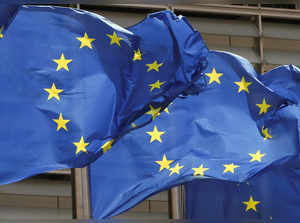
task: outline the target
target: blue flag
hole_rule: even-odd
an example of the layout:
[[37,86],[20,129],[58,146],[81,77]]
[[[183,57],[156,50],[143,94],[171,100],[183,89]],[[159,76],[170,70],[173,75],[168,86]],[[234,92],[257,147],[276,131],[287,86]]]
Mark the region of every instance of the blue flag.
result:
[[246,223],[251,222],[255,223],[290,222],[298,222],[300,217],[299,206],[300,208],[300,196],[299,192],[300,184],[300,170],[294,168],[282,166],[275,166],[265,170],[246,182],[240,184],[230,182],[207,180],[196,180],[186,184],[186,214],[188,219],[192,219],[204,222],[233,222]]
[[259,80],[263,82],[263,84],[270,88],[278,94],[281,95],[287,99],[292,104],[299,104],[300,100],[300,73],[299,68],[296,67],[292,65],[284,65],[286,66],[281,66],[274,69],[264,75],[259,75]]
[[[0,20],[1,28],[3,25],[3,29],[8,26],[10,22],[14,17],[18,11],[18,10],[20,7],[20,5],[12,4],[2,4],[2,6],[0,1]],[[0,31],[3,32],[3,30]]]
[[194,88],[193,83],[201,74],[201,70],[205,67],[207,50],[200,36],[185,20],[168,11],[152,14],[147,19],[128,30],[121,27],[98,15],[84,11],[68,8],[54,7],[22,6],[9,23],[1,23],[0,46],[1,59],[0,74],[0,146],[2,150],[0,161],[0,184],[12,182],[34,174],[55,169],[81,167],[93,161],[111,146],[113,142],[132,129],[129,124],[144,114],[150,104],[155,103],[163,107],[167,106],[178,94],[187,93]]
[[[147,114],[153,117],[152,123],[127,135],[113,146],[103,157],[91,165],[90,172],[92,208],[94,218],[107,218],[118,214],[132,207],[154,193],[158,192],[199,177],[205,177],[229,181],[242,182],[248,179],[272,164],[290,160],[299,156],[299,127],[300,109],[297,104],[299,85],[292,80],[299,78],[300,72],[295,66],[289,66],[281,67],[266,74],[262,78],[256,73],[249,61],[239,56],[224,52],[210,51],[208,55],[208,65],[201,79],[197,82],[201,91],[198,96],[191,96],[187,98],[178,98],[166,110],[150,105]],[[272,89],[276,82],[267,80],[269,76],[272,80],[272,74],[280,73],[282,82],[288,81],[292,81],[291,88],[287,88],[285,93],[276,88]],[[288,95],[292,95],[297,99],[293,100]],[[282,87],[286,87],[283,82]]]

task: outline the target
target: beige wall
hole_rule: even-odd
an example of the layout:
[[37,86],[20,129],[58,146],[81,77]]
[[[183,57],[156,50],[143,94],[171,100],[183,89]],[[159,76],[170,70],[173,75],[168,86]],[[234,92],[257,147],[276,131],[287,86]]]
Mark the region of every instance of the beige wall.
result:
[[[71,186],[70,175],[68,172],[64,172],[63,176],[55,174],[49,174],[24,180],[13,184],[0,186],[0,221],[4,219],[72,219],[72,209]],[[132,209],[117,217],[120,218],[151,218],[168,219],[168,199],[167,192],[162,192],[142,202]]]

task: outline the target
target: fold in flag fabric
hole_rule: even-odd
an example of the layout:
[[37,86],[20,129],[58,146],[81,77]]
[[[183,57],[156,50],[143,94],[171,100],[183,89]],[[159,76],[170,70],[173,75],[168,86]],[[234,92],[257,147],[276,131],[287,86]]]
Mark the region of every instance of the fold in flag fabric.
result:
[[269,168],[242,184],[229,182],[208,180],[196,180],[186,184],[186,202],[187,218],[205,222],[235,222],[244,223],[251,222],[256,223],[279,222],[296,222],[300,217],[299,207],[300,205],[300,196],[299,192],[300,184],[300,170],[288,167],[276,166]]
[[[153,117],[153,122],[149,125],[132,132],[116,143],[103,157],[92,164],[90,168],[90,181],[93,218],[108,218],[127,210],[151,195],[179,184],[201,177],[237,182],[243,182],[273,164],[293,159],[299,155],[299,120],[300,109],[297,102],[299,98],[298,90],[300,86],[296,80],[300,77],[300,70],[293,66],[283,66],[264,74],[263,79],[255,72],[252,66],[246,59],[227,52],[210,51],[208,55],[208,65],[202,77],[198,82],[200,84],[207,83],[198,96],[190,96],[184,99],[178,98],[164,110],[158,107],[150,106],[147,114]],[[281,80],[276,82],[274,75],[281,74]],[[294,82],[289,84],[285,82]]]
[[[10,22],[14,17],[14,16],[17,12],[20,7],[20,5],[14,4],[6,4],[0,2],[0,24],[2,28],[3,29],[8,26]],[[1,30],[2,32],[4,31],[2,30]]]
[[0,160],[0,184],[12,182],[42,172],[61,168],[82,167],[93,161],[109,148],[113,142],[128,131],[129,124],[148,110],[149,104],[155,103],[164,107],[179,94],[188,92],[206,64],[206,55],[208,51],[198,32],[193,29],[185,19],[167,11],[151,14],[145,20],[129,29],[125,29],[96,14],[70,8],[54,7],[21,6],[6,28],[6,24],[1,25],[0,44],[1,61],[0,72],[0,147],[3,148]]

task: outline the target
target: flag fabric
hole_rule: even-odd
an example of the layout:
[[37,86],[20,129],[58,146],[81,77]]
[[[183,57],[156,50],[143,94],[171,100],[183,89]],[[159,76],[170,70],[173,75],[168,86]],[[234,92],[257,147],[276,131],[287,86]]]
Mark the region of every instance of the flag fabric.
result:
[[[1,0],[0,2],[0,23],[3,28],[8,26],[10,22],[14,17],[14,16],[17,12],[20,6],[21,5],[11,4],[2,4],[1,6]],[[3,30],[2,31],[3,33]]]
[[[275,82],[262,81],[247,59],[226,52],[210,51],[207,58],[208,64],[203,76],[198,82],[201,89],[200,95],[177,99],[166,110],[150,105],[147,114],[153,118],[152,123],[127,135],[115,144],[105,155],[90,166],[90,178],[92,213],[94,218],[109,218],[125,211],[153,194],[179,184],[203,177],[235,182],[243,182],[271,165],[295,159],[299,154],[299,127],[300,109],[295,101],[286,96],[293,93],[285,94],[277,89],[271,89]],[[293,81],[292,75],[300,76],[300,71],[295,67],[289,67],[279,68],[283,81]],[[297,82],[290,85],[295,87],[290,88],[297,99]],[[272,76],[277,69],[264,75],[265,79]]]
[[179,94],[188,92],[206,64],[207,49],[202,40],[200,34],[191,27],[184,18],[178,17],[168,10],[150,15],[146,19],[129,30],[121,27],[98,15],[81,10],[59,7],[21,6],[9,24],[1,24],[0,45],[1,60],[0,73],[0,145],[2,152],[0,159],[0,184],[9,183],[42,172],[57,169],[85,166],[101,155],[119,138],[128,131],[131,122],[145,113],[151,103],[164,107]]
[[295,104],[299,104],[300,100],[300,73],[299,68],[293,65],[285,65],[276,68],[266,74],[270,73],[269,74],[271,75],[261,75],[259,76],[259,80],[265,85],[270,88],[278,94],[281,95],[290,101],[290,103]]
[[200,179],[190,182],[185,185],[186,191],[186,218],[208,223],[215,222],[258,223],[286,222],[293,223],[298,222],[300,217],[299,206],[300,208],[300,170],[289,167],[276,165],[263,171],[248,181],[243,183],[236,183],[224,181],[209,180],[205,179],[201,180]]

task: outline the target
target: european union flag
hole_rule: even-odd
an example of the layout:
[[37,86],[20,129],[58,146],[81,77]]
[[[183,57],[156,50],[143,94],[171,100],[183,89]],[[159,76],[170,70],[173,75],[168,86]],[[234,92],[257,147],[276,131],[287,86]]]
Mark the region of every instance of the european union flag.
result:
[[186,214],[188,219],[192,219],[204,222],[232,222],[243,223],[292,222],[298,222],[300,215],[299,209],[300,205],[300,196],[299,192],[300,184],[300,170],[291,167],[283,166],[273,166],[264,170],[248,181],[240,184],[238,183],[200,179],[186,184]]
[[155,103],[165,108],[178,94],[188,91],[205,66],[207,49],[203,43],[201,37],[185,20],[168,11],[152,14],[142,22],[127,30],[98,15],[80,10],[58,7],[21,6],[9,24],[0,24],[0,52],[1,56],[0,77],[0,146],[2,150],[0,161],[0,184],[12,182],[34,174],[55,169],[81,167],[90,163],[111,147],[112,143],[128,131],[131,122],[145,113],[151,103]]
[[[114,145],[108,153],[91,165],[90,172],[92,208],[94,218],[107,218],[118,214],[132,207],[144,199],[153,194],[179,184],[191,181],[198,178],[222,179],[227,181],[242,182],[248,179],[272,164],[289,160],[299,156],[299,127],[300,109],[296,101],[285,95],[294,95],[298,99],[297,90],[300,86],[292,80],[300,78],[300,71],[295,66],[279,68],[282,82],[287,81],[293,81],[285,90],[292,92],[285,94],[280,91],[276,81],[267,81],[268,77],[272,78],[273,73],[277,75],[277,69],[266,74],[262,77],[256,73],[249,61],[239,56],[226,52],[210,51],[208,55],[208,65],[202,77],[198,82],[201,90],[198,96],[190,96],[186,98],[178,98],[165,111],[151,105],[148,114],[152,116],[154,120],[151,124],[137,130],[126,136]],[[150,112],[159,109],[159,113]]]

